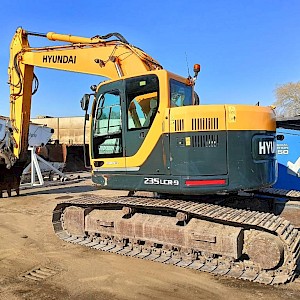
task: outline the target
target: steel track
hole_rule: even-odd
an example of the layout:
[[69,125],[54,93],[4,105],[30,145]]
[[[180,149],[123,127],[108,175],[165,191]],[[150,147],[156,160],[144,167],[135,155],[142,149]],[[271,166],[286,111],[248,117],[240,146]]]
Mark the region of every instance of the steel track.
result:
[[[125,197],[101,197],[94,195],[86,195],[79,198],[59,203],[53,211],[53,219],[52,221],[55,233],[63,240],[69,242],[82,245],[104,251],[165,263],[196,270],[208,272],[217,275],[223,275],[265,284],[269,284],[273,285],[282,284],[293,280],[296,274],[297,263],[300,261],[300,232],[291,225],[289,221],[269,213],[264,213],[231,208],[210,204],[181,200],[166,200],[149,198]],[[163,251],[154,247],[132,246],[131,243],[123,245],[113,239],[104,239],[87,235],[83,237],[72,236],[65,231],[63,225],[63,219],[64,209],[70,206],[77,206],[85,208],[100,208],[107,205],[112,206],[124,206],[139,209],[163,210],[187,213],[192,217],[228,225],[242,227],[248,229],[253,229],[271,233],[279,237],[284,247],[285,254],[283,263],[275,270],[261,270],[261,268],[248,261],[238,261],[230,260],[226,257],[214,256],[209,257],[203,256],[199,253],[196,257],[181,252],[171,251]]]

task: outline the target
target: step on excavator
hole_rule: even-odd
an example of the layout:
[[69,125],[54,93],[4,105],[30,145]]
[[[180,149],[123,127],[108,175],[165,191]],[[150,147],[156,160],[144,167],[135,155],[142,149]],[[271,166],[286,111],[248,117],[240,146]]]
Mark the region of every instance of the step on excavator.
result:
[[[5,178],[6,166],[13,170],[22,168],[26,155],[31,98],[38,88],[38,81],[33,68],[38,67],[97,75],[110,79],[90,87],[92,92],[84,95],[80,103],[90,127],[89,153],[92,170],[92,181],[102,189],[123,190],[128,191],[128,197],[105,197],[100,195],[88,194],[59,203],[54,210],[52,219],[54,230],[58,237],[65,241],[108,252],[165,263],[220,275],[273,285],[289,282],[296,277],[300,254],[300,235],[297,224],[282,217],[287,201],[293,197],[298,200],[299,195],[290,195],[284,191],[272,190],[277,174],[276,147],[276,117],[272,107],[229,104],[201,105],[194,88],[200,65],[194,65],[195,76],[182,77],[165,70],[156,60],[139,48],[129,43],[121,34],[115,33],[90,38],[53,33],[41,34],[18,28],[11,42],[9,67],[11,142],[2,154],[1,179]],[[41,47],[29,47],[29,36],[39,36],[42,40],[63,42]]]

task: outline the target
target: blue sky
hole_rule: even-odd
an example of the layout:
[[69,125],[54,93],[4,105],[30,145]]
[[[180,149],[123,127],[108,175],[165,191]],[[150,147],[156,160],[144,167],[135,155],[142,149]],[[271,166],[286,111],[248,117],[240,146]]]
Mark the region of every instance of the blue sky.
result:
[[[17,27],[21,26],[26,30],[45,33],[49,31],[90,37],[98,34],[102,35],[112,32],[120,32],[131,43],[141,48],[162,64],[165,69],[187,77],[187,67],[186,56],[191,71],[194,63],[200,63],[202,68],[195,88],[204,104],[234,103],[247,104],[255,104],[258,100],[263,105],[270,105],[275,101],[274,90],[278,84],[300,81],[300,0],[198,0],[182,1],[176,0],[126,1],[122,0],[108,1],[95,0],[85,1],[55,1],[13,1],[1,0],[0,32],[1,36],[0,61],[0,115],[9,115],[9,87],[7,83],[7,69],[9,58],[9,44]],[[83,94],[90,91],[90,85],[99,83],[102,78],[80,74],[36,68],[35,72],[40,82],[39,90],[33,97],[31,116],[43,115],[60,116],[77,116],[82,115],[79,102]],[[52,44],[45,39],[33,39],[32,46],[44,46]]]

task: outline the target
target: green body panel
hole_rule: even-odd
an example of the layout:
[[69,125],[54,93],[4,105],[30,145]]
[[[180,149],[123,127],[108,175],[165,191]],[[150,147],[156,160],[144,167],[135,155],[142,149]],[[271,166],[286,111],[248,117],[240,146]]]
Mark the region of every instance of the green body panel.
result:
[[[250,190],[272,185],[276,180],[277,165],[274,148],[275,133],[262,131],[218,131],[214,132],[199,132],[167,134],[162,136],[150,155],[138,171],[108,172],[102,172],[94,170],[93,182],[99,184],[101,188],[110,189],[150,191],[175,194],[204,194],[222,192],[233,192],[241,190]],[[224,180],[224,184],[212,183],[194,186],[186,186],[186,180]]]
[[171,171],[172,175],[188,175],[192,176],[215,175],[225,175],[228,173],[227,166],[227,145],[226,132],[224,131],[212,132],[214,133],[208,132],[178,133],[171,134],[170,144],[171,158]]

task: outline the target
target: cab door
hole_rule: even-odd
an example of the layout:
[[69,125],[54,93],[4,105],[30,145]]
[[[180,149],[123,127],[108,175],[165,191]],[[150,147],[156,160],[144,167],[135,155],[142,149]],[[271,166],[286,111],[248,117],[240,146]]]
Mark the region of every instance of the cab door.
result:
[[126,102],[124,114],[126,118],[125,147],[125,154],[127,158],[137,153],[147,136],[156,114],[158,109],[159,102],[159,85],[157,76],[152,74],[153,75],[148,75],[127,79],[125,84]]

